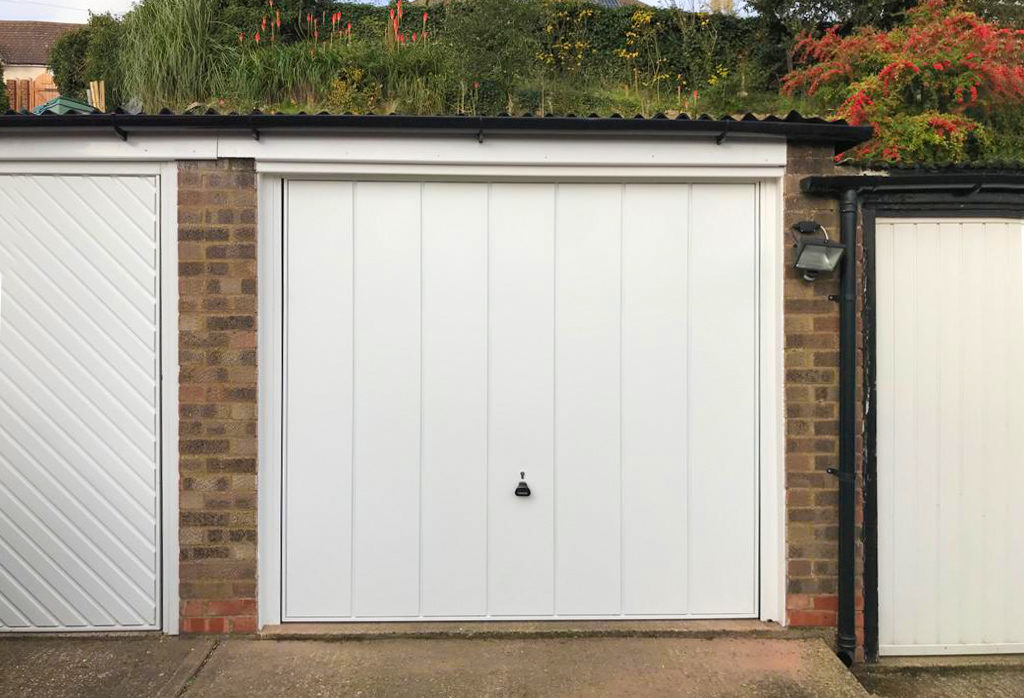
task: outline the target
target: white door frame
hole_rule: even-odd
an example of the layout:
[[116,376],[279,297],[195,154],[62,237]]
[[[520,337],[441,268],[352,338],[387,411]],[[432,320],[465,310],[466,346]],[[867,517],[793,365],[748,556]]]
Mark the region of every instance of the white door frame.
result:
[[640,181],[697,183],[706,182],[754,183],[758,185],[759,255],[759,400],[758,565],[759,619],[785,624],[785,518],[784,503],[783,270],[782,183],[784,167],[618,168],[569,168],[539,165],[455,166],[449,165],[391,165],[386,171],[341,163],[257,162],[258,177],[259,377],[259,453],[258,462],[259,496],[258,573],[259,627],[281,624],[282,530],[282,454],[283,238],[284,184],[285,179],[389,179],[461,181]]
[[[158,177],[159,261],[158,265],[159,313],[160,427],[157,431],[160,475],[157,508],[157,539],[160,552],[157,562],[157,574],[160,584],[156,628],[167,634],[176,636],[179,631],[179,532],[178,505],[179,501],[178,370],[178,294],[177,162],[171,162],[7,161],[0,160],[0,175],[94,175],[98,176],[145,175]],[[31,632],[48,632],[44,629],[35,629]],[[55,632],[67,632],[65,628]]]

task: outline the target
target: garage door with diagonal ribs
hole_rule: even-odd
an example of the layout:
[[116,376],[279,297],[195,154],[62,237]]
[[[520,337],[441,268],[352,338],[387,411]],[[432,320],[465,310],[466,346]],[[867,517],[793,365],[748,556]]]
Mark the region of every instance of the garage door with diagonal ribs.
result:
[[158,627],[158,346],[157,328],[158,210],[157,178],[144,176],[94,176],[0,175],[0,631],[149,629]]
[[683,617],[752,617],[757,615],[757,453],[758,257],[757,184],[680,184],[288,181],[285,197],[283,620]]

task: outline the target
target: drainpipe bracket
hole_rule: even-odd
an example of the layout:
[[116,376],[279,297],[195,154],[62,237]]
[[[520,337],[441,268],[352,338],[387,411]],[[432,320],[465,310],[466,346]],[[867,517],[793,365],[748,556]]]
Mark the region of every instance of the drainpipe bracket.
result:
[[836,468],[831,467],[826,469],[826,473],[835,477],[841,482],[856,483],[856,474],[841,471]]

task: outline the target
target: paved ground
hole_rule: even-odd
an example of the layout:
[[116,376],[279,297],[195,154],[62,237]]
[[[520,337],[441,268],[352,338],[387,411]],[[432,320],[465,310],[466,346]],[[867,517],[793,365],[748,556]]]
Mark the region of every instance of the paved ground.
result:
[[118,696],[461,696],[700,696],[863,697],[868,695],[820,640],[812,639],[589,637],[537,639],[397,639],[341,642],[323,641],[222,640],[154,638],[130,639],[0,639],[0,696],[72,696],[112,698]]
[[854,668],[856,675],[872,694],[886,698],[931,698],[935,696],[946,698],[1024,698],[1024,657],[1018,656],[1000,657],[947,657],[892,659],[884,659],[877,665],[859,665]]
[[140,639],[61,639],[9,638],[0,640],[0,695],[9,698],[28,696],[43,698],[70,696],[94,697],[135,696],[156,696],[162,698],[172,698],[179,695],[216,642],[208,639],[181,639],[162,637],[148,637]]

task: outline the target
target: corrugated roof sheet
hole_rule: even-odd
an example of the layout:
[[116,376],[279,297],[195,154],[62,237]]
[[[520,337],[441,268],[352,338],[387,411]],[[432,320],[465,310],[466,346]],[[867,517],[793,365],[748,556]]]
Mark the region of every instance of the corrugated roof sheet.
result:
[[245,114],[222,113],[209,109],[205,111],[182,114],[164,110],[157,114],[129,114],[119,110],[106,114],[71,113],[66,115],[45,114],[36,116],[26,113],[0,115],[0,130],[54,127],[69,130],[112,127],[122,135],[131,129],[195,130],[251,130],[257,136],[259,131],[275,129],[302,130],[379,130],[394,131],[439,130],[467,132],[500,131],[569,132],[594,134],[609,133],[677,134],[700,133],[715,135],[720,142],[733,134],[755,134],[781,136],[796,140],[811,140],[850,145],[867,140],[871,135],[871,127],[850,126],[845,121],[803,116],[794,111],[784,116],[746,114],[715,117],[705,114],[694,116],[683,114],[671,117],[661,114],[646,118],[639,115],[628,118],[618,115],[607,116],[547,115],[497,116],[374,114],[333,114],[328,112],[288,114],[253,112]]

